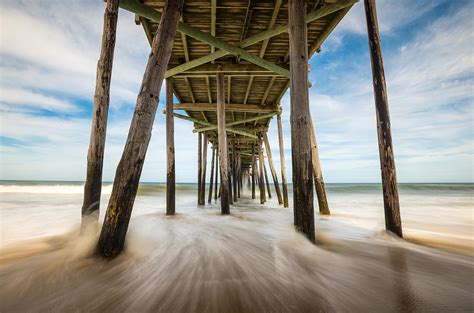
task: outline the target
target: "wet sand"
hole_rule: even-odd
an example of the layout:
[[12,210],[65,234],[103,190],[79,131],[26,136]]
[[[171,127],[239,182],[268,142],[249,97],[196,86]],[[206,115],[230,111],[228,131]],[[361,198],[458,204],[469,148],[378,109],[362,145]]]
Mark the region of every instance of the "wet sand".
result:
[[[1,289],[1,312],[340,312],[469,312],[473,311],[474,269],[472,256],[426,247],[395,238],[380,232],[365,238],[347,236],[347,233],[357,233],[357,226],[329,218],[317,219],[317,246],[313,245],[292,229],[292,211],[288,209],[256,206],[251,200],[242,200],[234,207],[231,216],[219,216],[216,205],[171,217],[153,213],[136,216],[132,219],[127,240],[125,253],[110,262],[91,257],[98,235],[98,227],[82,237],[74,230],[65,235],[33,240],[3,249],[0,269]],[[348,227],[344,233],[339,230]]]

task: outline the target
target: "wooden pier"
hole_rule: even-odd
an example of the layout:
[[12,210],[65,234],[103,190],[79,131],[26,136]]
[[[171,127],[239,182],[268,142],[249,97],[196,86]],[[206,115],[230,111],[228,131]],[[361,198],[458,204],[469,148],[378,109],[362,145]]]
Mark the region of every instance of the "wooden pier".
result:
[[[151,50],[126,144],[116,175],[97,249],[97,254],[111,259],[122,251],[155,115],[158,108],[158,98],[162,83],[166,79],[166,123],[167,165],[167,180],[166,215],[175,214],[175,157],[174,140],[174,117],[193,123],[198,143],[198,186],[197,203],[204,206],[213,200],[219,199],[222,215],[231,213],[231,204],[239,201],[244,179],[251,183],[252,199],[256,198],[257,188],[261,205],[273,196],[269,187],[271,178],[278,204],[289,207],[280,100],[291,86],[291,128],[293,203],[295,227],[311,241],[315,242],[313,187],[316,192],[320,214],[330,214],[319,156],[316,135],[309,109],[308,59],[320,50],[324,41],[357,0],[205,0],[201,1],[169,0],[107,0],[102,48],[98,68],[94,115],[88,161],[88,173],[85,191],[83,216],[98,215],[103,154],[118,7],[134,13],[136,25],[141,25],[151,46]],[[366,0],[367,18],[374,76],[379,136],[383,178],[387,229],[401,236],[401,226],[387,102],[374,0]],[[277,117],[281,180],[279,181],[267,132],[271,119]],[[209,188],[206,192],[207,154],[209,144],[212,148]],[[179,101],[173,103],[173,96]]]

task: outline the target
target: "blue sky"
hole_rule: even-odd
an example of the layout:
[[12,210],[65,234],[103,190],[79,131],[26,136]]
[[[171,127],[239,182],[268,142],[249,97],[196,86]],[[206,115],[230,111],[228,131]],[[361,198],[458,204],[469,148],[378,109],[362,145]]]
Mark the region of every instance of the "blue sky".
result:
[[[5,0],[0,3],[0,81],[1,85],[0,104],[1,115],[0,136],[0,179],[39,180],[84,180],[96,66],[99,51],[102,27],[103,2],[90,0],[79,1]],[[474,1],[377,0],[399,182],[473,182],[473,77]],[[323,171],[326,182],[380,182],[380,176],[372,83],[363,4],[358,2],[322,47],[322,51],[310,60],[311,72],[310,106],[318,140]],[[111,93],[111,99],[103,180],[112,181],[123,148],[149,49],[143,29],[135,25],[132,13],[120,11]],[[176,120],[177,182],[195,182],[197,174],[197,137],[190,122]],[[163,105],[162,96],[142,176],[142,181],[165,181],[166,173]],[[289,98],[288,92],[282,101],[288,176],[291,177]],[[269,136],[275,155],[277,147],[276,121],[272,121]]]

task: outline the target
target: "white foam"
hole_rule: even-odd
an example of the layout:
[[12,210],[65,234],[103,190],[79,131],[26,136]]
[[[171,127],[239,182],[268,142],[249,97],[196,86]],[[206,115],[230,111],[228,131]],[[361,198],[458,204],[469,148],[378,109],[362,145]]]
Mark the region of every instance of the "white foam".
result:
[[[84,190],[84,185],[0,185],[0,194],[22,193],[23,194],[83,194]],[[112,189],[112,185],[107,185],[102,187],[102,194],[110,194]]]

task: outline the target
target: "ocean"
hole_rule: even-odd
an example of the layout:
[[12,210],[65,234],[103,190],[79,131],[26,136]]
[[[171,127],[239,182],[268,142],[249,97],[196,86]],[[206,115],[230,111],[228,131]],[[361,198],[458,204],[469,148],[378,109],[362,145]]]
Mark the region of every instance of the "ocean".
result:
[[[385,234],[381,185],[377,184],[326,184],[331,216],[316,216],[316,246],[294,231],[290,184],[290,209],[278,205],[275,194],[265,205],[250,199],[250,190],[245,185],[241,199],[231,207],[231,216],[221,216],[218,202],[197,206],[197,184],[177,184],[176,217],[165,217],[165,183],[141,183],[135,203],[124,253],[110,263],[91,257],[101,225],[79,236],[83,182],[1,181],[0,186],[1,239],[0,244],[0,312],[97,312],[112,311],[135,312],[368,312],[469,312],[473,311],[474,273],[474,221],[474,184],[399,184],[404,240]],[[103,219],[112,183],[104,183],[101,204],[100,223]]]

